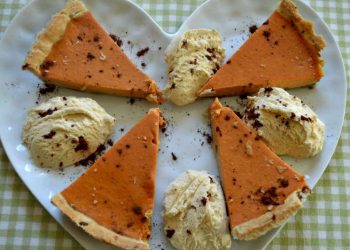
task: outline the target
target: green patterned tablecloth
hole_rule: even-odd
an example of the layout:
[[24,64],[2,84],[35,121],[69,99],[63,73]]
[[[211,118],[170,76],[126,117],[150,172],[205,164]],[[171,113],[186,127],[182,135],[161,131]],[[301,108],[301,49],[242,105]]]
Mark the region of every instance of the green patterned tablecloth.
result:
[[[305,208],[292,218],[270,245],[268,249],[350,249],[350,196],[350,150],[350,115],[346,114],[343,130],[337,149],[327,169],[314,190],[313,194],[305,204]],[[28,190],[15,173],[0,144],[0,249],[81,249],[79,245],[69,234],[65,232],[45,210]],[[333,33],[341,50],[346,67],[346,71],[350,72],[350,0],[334,0],[330,1],[312,0],[307,2],[316,10],[329,26]],[[203,1],[199,0],[183,0],[179,1],[159,0],[135,0],[138,4],[148,12],[166,30],[174,33],[189,14]],[[0,38],[11,20],[17,12],[29,0],[0,0]],[[350,77],[348,72],[346,81],[350,83]],[[347,108],[350,106],[348,97]]]

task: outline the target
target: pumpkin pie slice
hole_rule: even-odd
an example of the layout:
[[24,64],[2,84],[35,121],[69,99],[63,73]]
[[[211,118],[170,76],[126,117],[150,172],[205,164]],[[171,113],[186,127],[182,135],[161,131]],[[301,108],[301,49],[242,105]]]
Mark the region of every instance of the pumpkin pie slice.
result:
[[313,84],[320,80],[324,74],[322,70],[323,62],[319,52],[325,47],[325,40],[314,32],[313,25],[310,21],[304,19],[299,13],[293,2],[289,0],[282,0],[279,6],[262,26],[255,31],[252,35],[227,62],[198,92],[198,96],[223,96],[238,95],[256,92],[263,87],[268,87],[295,88]]
[[150,237],[151,219],[154,201],[156,166],[158,147],[158,131],[163,122],[158,109],[153,109],[124,136],[117,142],[82,175],[67,188],[52,198],[52,203],[56,206],[78,226],[94,237],[116,246],[127,249],[149,249],[148,241]]
[[47,26],[38,36],[35,43],[26,57],[23,69],[28,69],[44,81],[59,86],[78,90],[85,91],[140,98],[145,98],[152,102],[159,103],[163,100],[155,82],[148,76],[136,67],[117,44],[97,21],[83,3],[78,0],[68,0],[63,10],[53,16]]
[[212,105],[210,110],[212,131],[215,143],[221,179],[230,220],[231,233],[235,239],[248,240],[254,239],[264,234],[271,229],[284,223],[288,218],[296,213],[302,206],[302,202],[310,190],[303,176],[293,169],[269,149],[259,137],[245,125],[235,113],[229,108],[222,106],[220,102],[216,99]]

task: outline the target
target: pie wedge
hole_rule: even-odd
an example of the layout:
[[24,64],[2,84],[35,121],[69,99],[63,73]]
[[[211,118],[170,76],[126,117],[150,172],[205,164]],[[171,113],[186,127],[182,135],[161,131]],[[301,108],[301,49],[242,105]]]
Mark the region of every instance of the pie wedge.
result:
[[215,75],[199,90],[198,96],[221,96],[238,95],[256,92],[263,87],[268,87],[295,88],[313,84],[320,80],[324,74],[322,70],[323,62],[319,52],[325,47],[325,42],[322,36],[315,34],[312,23],[301,16],[293,2],[289,0],[282,0],[278,8],[262,26],[255,31],[252,35]]
[[156,84],[153,80],[134,65],[122,50],[102,27],[93,16],[83,3],[78,0],[68,0],[63,10],[53,16],[47,26],[38,36],[35,43],[32,47],[25,60],[23,68],[29,70],[46,82],[60,86],[77,90],[141,98],[145,98],[149,101],[157,103],[162,103],[162,98]]
[[150,235],[151,219],[154,200],[156,165],[158,146],[158,133],[159,127],[163,122],[158,109],[153,109],[124,136],[117,142],[100,158],[80,177],[67,188],[52,198],[52,203],[56,206],[76,224],[94,237],[116,246],[127,249],[149,249],[148,242]]
[[216,99],[212,105],[210,110],[212,131],[216,149],[220,174],[230,219],[231,233],[235,239],[248,240],[254,239],[264,234],[269,230],[280,225],[297,212],[302,206],[302,201],[306,197],[310,190],[303,176],[294,170],[285,162],[272,152],[256,134],[248,128],[230,108],[223,107],[220,102]]

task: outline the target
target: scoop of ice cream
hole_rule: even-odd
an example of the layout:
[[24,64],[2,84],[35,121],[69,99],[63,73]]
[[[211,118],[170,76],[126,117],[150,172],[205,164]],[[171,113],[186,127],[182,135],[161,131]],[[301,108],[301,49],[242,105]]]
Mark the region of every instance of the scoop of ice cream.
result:
[[320,121],[318,117],[303,101],[296,97],[291,95],[286,91],[280,88],[262,88],[256,96],[248,97],[247,105],[243,119],[249,126],[257,130],[259,137],[260,135],[273,152],[279,155],[289,155],[295,157],[310,157],[315,155],[321,151],[323,146],[325,125]]
[[87,98],[65,97],[54,97],[29,111],[24,125],[22,137],[30,152],[33,159],[39,166],[55,168],[62,167],[73,164],[87,157],[97,149],[99,145],[103,143],[112,131],[116,120],[111,116],[94,100]]
[[197,92],[202,85],[219,69],[223,62],[225,56],[225,52],[222,46],[222,40],[221,36],[217,31],[208,29],[194,29],[186,32],[172,41],[172,42],[165,51],[165,59],[169,66],[169,79],[164,91],[168,98],[177,105],[183,105],[191,103],[195,101],[197,97]]
[[215,179],[215,178],[204,171],[194,171],[188,170],[171,183],[165,193],[163,218],[165,226],[165,234],[175,248],[183,250],[196,250],[209,249],[213,250],[220,249],[228,249],[231,245],[231,238],[228,227],[228,221],[224,199],[220,184]]

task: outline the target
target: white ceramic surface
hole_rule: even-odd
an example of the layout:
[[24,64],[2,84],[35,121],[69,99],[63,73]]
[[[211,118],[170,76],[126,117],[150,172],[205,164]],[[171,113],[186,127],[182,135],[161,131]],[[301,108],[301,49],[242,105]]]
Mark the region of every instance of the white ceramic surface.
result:
[[[21,130],[27,111],[34,106],[38,97],[37,86],[40,81],[30,73],[20,69],[27,52],[33,43],[36,35],[45,25],[52,15],[63,7],[64,0],[54,1],[36,0],[27,5],[12,21],[0,42],[0,134],[3,145],[15,169],[23,181],[46,209],[85,249],[108,249],[112,247],[93,239],[63,216],[50,202],[51,196],[62,190],[84,171],[84,167],[70,167],[62,173],[43,169],[33,165],[27,150],[21,140]],[[163,192],[168,184],[186,169],[207,170],[214,175],[218,174],[215,157],[211,147],[197,130],[209,132],[208,118],[204,115],[212,99],[203,99],[181,108],[168,103],[160,106],[170,124],[166,132],[168,136],[161,134],[161,142],[157,170],[156,196],[151,244],[151,249],[172,249],[163,235],[161,215]],[[346,88],[344,66],[337,46],[333,37],[325,24],[310,7],[296,0],[301,13],[315,22],[316,30],[323,35],[327,42],[327,47],[322,53],[326,63],[324,68],[325,76],[314,89],[305,88],[289,91],[302,99],[314,109],[326,125],[326,139],[323,151],[315,157],[303,160],[285,159],[301,172],[311,177],[309,181],[311,188],[315,185],[329,162],[334,151],[340,135],[345,110]],[[142,10],[132,3],[122,0],[85,0],[86,5],[109,32],[120,36],[124,42],[123,49],[139,67],[143,61],[148,65],[144,70],[156,80],[161,88],[167,80],[166,65],[163,59],[163,51],[176,34],[167,34]],[[225,39],[227,58],[247,39],[250,25],[259,24],[266,20],[278,3],[276,0],[253,1],[241,0],[210,0],[199,7],[184,23],[177,34],[191,28],[213,28],[219,31]],[[59,89],[58,92],[41,97],[39,101],[43,101],[51,96],[64,95],[86,96],[95,99],[111,114],[117,118],[117,127],[111,137],[116,140],[141,118],[152,105],[144,101],[138,101],[133,105],[127,104],[128,98],[84,93],[66,89]],[[257,240],[246,242],[234,241],[233,248],[238,249],[261,249],[272,239],[278,230],[274,230]],[[147,46],[150,47],[150,52],[140,59],[135,56],[138,50]],[[223,98],[222,102],[235,106],[236,98]],[[177,161],[172,161],[171,151],[179,157]],[[133,43],[128,45],[128,39]],[[125,131],[121,132],[122,127]]]

